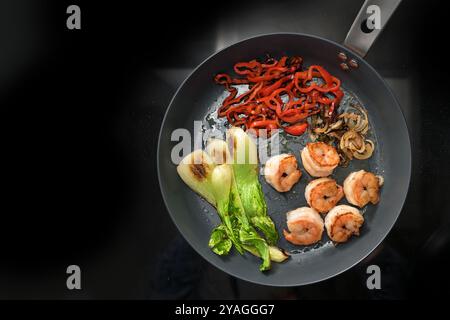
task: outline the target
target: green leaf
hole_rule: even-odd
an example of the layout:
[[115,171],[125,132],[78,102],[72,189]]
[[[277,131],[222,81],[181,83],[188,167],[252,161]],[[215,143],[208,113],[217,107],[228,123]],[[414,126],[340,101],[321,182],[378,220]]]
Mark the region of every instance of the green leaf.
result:
[[255,216],[250,220],[252,221],[252,225],[254,226],[263,233],[267,241],[270,245],[273,245],[277,243],[278,239],[278,234],[276,230],[275,226],[272,220],[267,216]]
[[258,256],[263,260],[259,268],[261,272],[262,271],[270,270],[271,266],[270,256],[269,252],[269,248],[266,241],[263,239],[261,237],[252,227],[242,228],[240,231],[240,239],[243,244],[247,246],[251,246],[255,248]]
[[208,246],[212,249],[212,251],[219,255],[224,255],[228,254],[232,246],[232,241],[228,238],[226,230],[226,227],[222,224],[221,224],[212,231]]

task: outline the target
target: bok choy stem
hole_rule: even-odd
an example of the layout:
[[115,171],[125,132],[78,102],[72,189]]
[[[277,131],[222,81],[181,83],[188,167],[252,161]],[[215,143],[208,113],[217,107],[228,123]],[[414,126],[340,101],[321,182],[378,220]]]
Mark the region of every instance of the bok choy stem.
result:
[[222,164],[215,167],[212,173],[211,183],[216,201],[216,206],[217,210],[222,222],[226,227],[226,231],[229,238],[235,246],[238,251],[242,254],[243,253],[243,249],[235,234],[234,233],[235,223],[232,223],[233,218],[229,212],[229,208],[230,192],[232,181],[232,170],[230,166],[226,164]]
[[233,171],[237,189],[245,212],[252,225],[263,233],[269,244],[274,245],[278,240],[278,234],[273,222],[267,214],[267,207],[258,177],[258,163],[257,148],[255,144],[252,140],[241,128],[234,127],[227,131],[227,142],[232,160]]

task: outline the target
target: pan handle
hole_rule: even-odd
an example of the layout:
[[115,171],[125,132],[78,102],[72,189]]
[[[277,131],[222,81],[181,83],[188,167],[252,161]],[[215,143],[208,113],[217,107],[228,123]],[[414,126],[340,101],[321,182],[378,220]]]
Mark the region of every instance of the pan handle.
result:
[[362,57],[364,57],[381,32],[391,16],[402,0],[366,0],[358,14],[344,41],[344,45],[358,54]]

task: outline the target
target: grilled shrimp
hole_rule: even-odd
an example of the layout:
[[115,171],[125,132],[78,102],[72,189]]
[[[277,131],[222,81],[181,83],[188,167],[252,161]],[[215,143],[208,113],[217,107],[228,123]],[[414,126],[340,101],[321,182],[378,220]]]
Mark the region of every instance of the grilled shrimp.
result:
[[330,175],[339,163],[340,159],[338,153],[334,147],[322,142],[317,142],[313,143],[308,143],[301,153],[302,162],[305,169],[311,176],[316,177],[325,177]]
[[335,207],[329,212],[325,218],[325,226],[327,230],[328,235],[330,239],[336,242],[345,242],[353,235],[359,235],[359,230],[364,222],[364,218],[360,213],[358,209],[347,205],[340,205]]
[[379,193],[380,187],[383,183],[383,178],[380,176],[376,176],[372,173],[362,170],[352,173],[345,179],[344,184],[344,192],[348,202],[361,208],[368,204],[370,202],[373,204],[377,204],[379,201]]
[[342,186],[338,185],[334,179],[328,178],[320,178],[312,181],[306,186],[305,193],[305,197],[309,206],[316,210],[320,213],[325,213],[329,211],[343,198],[344,194]]
[[287,213],[287,224],[289,231],[283,229],[283,233],[287,241],[288,241],[296,245],[309,245],[317,242],[321,239],[324,227],[324,224],[322,219],[317,211],[311,208],[307,207],[302,207]]
[[267,161],[265,165],[264,172],[265,178],[268,183],[279,192],[286,192],[290,190],[294,184],[298,182],[302,174],[298,168],[297,161],[294,155],[290,154],[281,154],[276,156],[272,157]]

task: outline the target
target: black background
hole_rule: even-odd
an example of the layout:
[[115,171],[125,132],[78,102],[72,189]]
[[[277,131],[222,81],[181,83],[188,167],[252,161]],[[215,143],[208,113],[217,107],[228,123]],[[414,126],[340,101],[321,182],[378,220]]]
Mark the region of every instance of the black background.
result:
[[[450,289],[448,273],[450,208],[448,197],[450,188],[449,143],[450,107],[448,102],[449,66],[445,2],[431,1],[404,1],[366,58],[391,84],[405,112],[413,146],[413,174],[409,195],[400,219],[386,240],[373,255],[348,272],[321,283],[300,288],[287,289],[263,287],[232,278],[209,265],[191,249],[181,237],[169,217],[161,198],[156,173],[156,144],[162,117],[173,93],[189,71],[217,49],[217,34],[238,34],[230,39],[235,41],[260,33],[282,31],[313,33],[341,43],[363,1],[293,1],[161,2],[135,2],[39,1],[1,1],[0,10],[0,139],[1,152],[0,186],[0,298],[305,298],[393,298],[441,296]],[[375,262],[383,268],[383,291],[368,291],[365,286],[365,267]],[[66,266],[76,264],[82,268],[82,291],[69,291],[66,287]],[[81,7],[81,30],[67,30],[66,25],[66,7],[74,3]],[[400,83],[408,83],[407,91]]]

